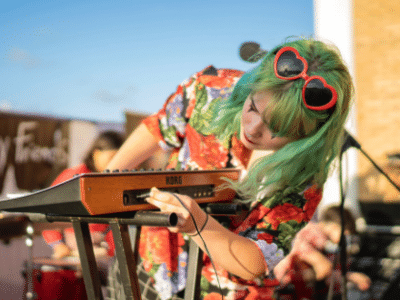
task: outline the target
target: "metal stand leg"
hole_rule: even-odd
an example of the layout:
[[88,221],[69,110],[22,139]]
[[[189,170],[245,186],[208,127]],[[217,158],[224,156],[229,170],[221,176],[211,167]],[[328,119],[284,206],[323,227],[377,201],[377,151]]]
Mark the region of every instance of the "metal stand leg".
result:
[[[115,243],[116,256],[119,264],[121,278],[124,289],[126,299],[141,300],[141,293],[140,289],[137,275],[136,271],[137,267],[137,261],[135,255],[137,251],[132,250],[128,228],[128,225],[124,224],[121,224],[116,220],[110,222],[111,229],[113,234],[113,238]],[[136,230],[136,235],[131,238],[134,242],[135,249],[139,235]]]
[[[103,296],[101,290],[100,276],[96,264],[88,223],[99,223],[103,224],[108,223],[111,228],[115,245],[116,256],[119,265],[121,278],[125,295],[125,299],[141,300],[141,293],[138,280],[137,271],[137,250],[140,233],[140,226],[144,225],[149,226],[176,226],[177,221],[177,217],[175,213],[141,212],[136,212],[131,215],[120,218],[110,217],[82,217],[56,216],[50,215],[46,216],[46,220],[50,222],[56,221],[63,222],[72,222],[74,230],[81,262],[87,296],[91,300],[103,300]],[[130,235],[128,225],[137,225]]]
[[32,300],[37,299],[37,296],[34,290],[33,279],[33,235],[34,231],[32,226],[33,225],[29,223],[26,229],[27,234],[25,242],[29,250],[29,258],[27,262],[26,274],[27,286],[26,299],[28,300]]
[[194,241],[191,240],[189,248],[188,269],[188,275],[187,282],[185,290],[185,295],[184,300],[190,300],[199,299],[200,295],[200,284],[202,265],[202,256],[203,252]]
[[98,271],[95,259],[92,242],[90,235],[88,223],[80,221],[78,218],[72,218],[72,223],[74,230],[75,234],[81,263],[83,272],[84,281],[88,299],[99,300],[103,300],[103,296],[101,290],[100,275]]

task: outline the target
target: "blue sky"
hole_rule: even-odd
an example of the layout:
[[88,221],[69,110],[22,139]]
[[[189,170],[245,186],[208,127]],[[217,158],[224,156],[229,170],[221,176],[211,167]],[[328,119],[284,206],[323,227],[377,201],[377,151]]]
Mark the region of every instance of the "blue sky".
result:
[[124,111],[150,113],[161,107],[168,95],[172,93],[180,82],[192,74],[211,64],[219,68],[251,69],[254,65],[241,61],[238,53],[239,45],[246,41],[256,41],[265,49],[271,48],[289,36],[313,35],[313,0],[261,0],[165,1],[156,0],[136,1],[119,0],[113,1],[101,1],[49,0],[33,1],[13,0],[2,4],[0,14],[0,109],[5,110],[67,118],[100,121],[125,122]]

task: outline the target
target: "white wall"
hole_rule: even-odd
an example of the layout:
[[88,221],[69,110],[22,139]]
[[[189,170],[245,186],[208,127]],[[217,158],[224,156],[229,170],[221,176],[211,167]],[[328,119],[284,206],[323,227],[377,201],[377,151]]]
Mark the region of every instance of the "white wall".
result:
[[[317,39],[335,44],[339,49],[354,79],[355,76],[354,69],[354,59],[353,16],[353,4],[352,0],[314,0],[314,32]],[[354,214],[359,214],[357,198],[357,183],[356,179],[357,173],[357,150],[353,148],[347,150],[343,158],[343,180],[345,183],[345,191],[347,194],[345,206],[353,210]],[[328,180],[325,186],[324,196],[322,200],[320,212],[328,205],[340,203],[339,174],[338,168],[334,173]],[[356,137],[356,106],[354,105],[351,111],[346,127],[349,133]]]
[[85,121],[79,121],[75,120],[70,122],[69,129],[69,157],[68,166],[73,167],[80,164],[83,160],[86,154],[89,150],[98,133],[98,129],[96,124],[91,122]]
[[113,130],[119,132],[123,134],[125,130],[125,124],[121,123],[104,123],[98,122],[96,123],[88,121],[80,120],[72,120],[69,125],[69,152],[68,167],[73,167],[78,165],[83,162],[83,160],[90,149],[90,148],[97,137],[102,131]]

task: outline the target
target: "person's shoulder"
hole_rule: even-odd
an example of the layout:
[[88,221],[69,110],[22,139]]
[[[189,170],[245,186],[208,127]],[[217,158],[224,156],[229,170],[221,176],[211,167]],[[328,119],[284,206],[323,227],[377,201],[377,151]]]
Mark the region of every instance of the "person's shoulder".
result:
[[228,89],[233,87],[239,80],[244,73],[244,72],[238,70],[230,69],[218,69],[211,65],[201,71],[197,73],[194,79],[195,84],[198,85],[198,84],[203,85],[208,88],[219,89]]
[[76,174],[91,173],[91,171],[87,166],[87,165],[83,163],[79,165],[74,168],[71,168],[71,170],[75,171],[75,175]]
[[211,65],[209,65],[201,71],[196,74],[199,76],[203,76],[205,75],[219,77],[241,77],[244,73],[243,71],[235,69],[225,68],[216,68],[215,66]]
[[72,178],[76,175],[79,174],[89,173],[91,172],[89,168],[84,164],[81,164],[74,167],[66,169],[59,174],[57,178],[53,181],[52,186],[59,184]]
[[242,77],[245,72],[240,70],[232,69],[220,69],[219,71],[221,75],[221,76],[226,77]]

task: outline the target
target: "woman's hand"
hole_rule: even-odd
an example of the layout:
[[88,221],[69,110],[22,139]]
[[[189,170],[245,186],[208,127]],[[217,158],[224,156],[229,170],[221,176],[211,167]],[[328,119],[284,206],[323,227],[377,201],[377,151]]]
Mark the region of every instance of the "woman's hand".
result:
[[55,245],[53,249],[53,252],[52,257],[55,259],[60,259],[71,255],[71,249],[64,243],[60,243],[56,245]]
[[190,234],[196,234],[197,232],[196,228],[193,222],[192,215],[196,223],[197,229],[200,230],[203,226],[207,219],[206,214],[194,200],[188,196],[179,194],[171,194],[173,193],[159,191],[157,188],[153,187],[150,192],[150,196],[145,200],[153,205],[157,207],[163,212],[173,212],[177,214],[178,218],[177,226],[168,228],[172,232],[184,232]]
[[321,280],[327,278],[332,272],[333,267],[332,263],[323,253],[324,248],[332,242],[337,243],[338,239],[337,235],[332,232],[327,232],[326,228],[322,225],[311,222],[306,226],[297,234],[290,252],[274,269],[274,273],[278,280],[283,284],[288,284],[291,280],[291,269],[295,260],[303,262],[309,265],[314,271],[316,280]]

